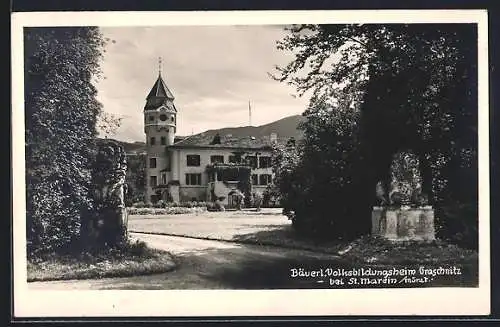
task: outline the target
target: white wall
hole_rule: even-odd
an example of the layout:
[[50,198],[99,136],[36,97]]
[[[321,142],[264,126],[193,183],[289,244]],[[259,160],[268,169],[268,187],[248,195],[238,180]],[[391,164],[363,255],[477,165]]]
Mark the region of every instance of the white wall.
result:
[[[173,161],[179,160],[179,165],[173,164],[172,167],[172,179],[176,179],[179,180],[181,187],[186,186],[185,181],[185,175],[189,173],[198,173],[202,174],[201,179],[201,185],[207,185],[209,180],[206,171],[206,166],[211,163],[209,158],[213,155],[220,155],[224,156],[224,162],[229,163],[229,156],[233,155],[234,149],[172,149],[172,152],[176,152],[173,156]],[[187,155],[200,155],[200,166],[193,167],[191,166],[187,166]],[[272,174],[272,167],[267,168],[262,168],[252,169],[252,174]],[[261,156],[271,156],[271,152],[260,150]]]

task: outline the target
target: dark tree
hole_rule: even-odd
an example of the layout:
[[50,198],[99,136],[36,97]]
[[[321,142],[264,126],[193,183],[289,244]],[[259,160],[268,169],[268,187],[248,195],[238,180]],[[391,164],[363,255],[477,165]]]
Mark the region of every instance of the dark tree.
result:
[[26,145],[27,225],[28,254],[32,255],[37,253],[67,250],[79,238],[81,222],[92,209],[92,196],[89,192],[90,182],[90,163],[93,157],[94,141],[97,134],[96,123],[102,106],[96,99],[96,89],[91,80],[99,75],[99,61],[105,44],[97,27],[62,27],[60,28],[24,28],[25,50],[25,111]]
[[[369,230],[369,212],[374,199],[375,183],[386,178],[392,155],[401,150],[411,149],[417,152],[420,158],[425,190],[436,208],[442,237],[469,233],[468,237],[473,239],[477,220],[477,40],[476,26],[472,24],[454,24],[366,25],[303,25],[290,27],[288,36],[278,43],[278,49],[295,52],[295,59],[284,67],[278,67],[276,79],[296,86],[300,95],[312,89],[313,95],[310,107],[303,115],[308,118],[303,127],[305,131],[304,163],[309,176],[302,179],[311,181],[305,189],[311,193],[307,203],[319,212],[318,221],[351,231],[352,236]],[[458,206],[467,207],[453,212],[447,210]],[[337,197],[333,194],[351,194],[347,200],[344,196]],[[328,194],[332,203],[326,208]]]

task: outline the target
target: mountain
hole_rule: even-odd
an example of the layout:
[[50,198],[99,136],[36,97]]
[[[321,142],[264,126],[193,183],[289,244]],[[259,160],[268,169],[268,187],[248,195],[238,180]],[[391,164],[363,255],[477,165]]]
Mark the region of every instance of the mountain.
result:
[[[293,137],[298,140],[303,138],[303,131],[296,129],[299,123],[305,120],[304,116],[298,115],[286,117],[281,119],[264,125],[258,126],[231,127],[209,130],[203,133],[207,136],[213,136],[218,133],[222,136],[231,135],[235,137],[253,136],[257,138],[268,136],[272,133],[276,133],[278,137],[288,138]],[[147,145],[143,142],[127,142],[114,140],[124,147],[125,153],[140,153],[145,151]],[[175,141],[179,141],[185,137],[178,136]]]
[[235,137],[252,136],[259,138],[259,137],[268,136],[272,133],[276,133],[280,137],[284,137],[288,138],[293,137],[296,139],[303,139],[303,132],[297,129],[298,124],[306,118],[300,115],[286,117],[281,119],[264,125],[258,126],[231,127],[206,131],[205,134],[212,135],[219,133],[221,136],[230,134]]
[[146,142],[135,141],[137,142],[130,142],[132,143],[122,141],[114,140],[115,141],[121,145],[122,145],[126,153],[131,153],[135,152],[139,153],[145,151],[146,144],[144,143]]

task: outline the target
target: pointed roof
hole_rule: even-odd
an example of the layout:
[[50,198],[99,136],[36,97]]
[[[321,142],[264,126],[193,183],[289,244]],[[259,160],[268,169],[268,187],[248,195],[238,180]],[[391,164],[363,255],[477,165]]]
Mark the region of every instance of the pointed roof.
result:
[[161,74],[159,74],[157,79],[147,97],[148,99],[152,97],[160,97],[167,98],[171,100],[175,99],[171,92],[166,85],[166,84],[162,78]]

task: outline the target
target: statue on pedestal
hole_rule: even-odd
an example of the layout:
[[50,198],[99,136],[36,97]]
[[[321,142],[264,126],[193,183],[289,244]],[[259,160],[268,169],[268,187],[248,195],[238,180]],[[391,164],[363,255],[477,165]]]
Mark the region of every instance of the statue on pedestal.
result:
[[379,202],[379,206],[374,208],[372,214],[372,233],[381,236],[394,240],[431,240],[435,238],[434,233],[434,214],[432,207],[428,206],[428,198],[422,191],[422,179],[420,173],[418,156],[410,151],[404,151],[394,155],[390,168],[389,181],[385,183],[383,181],[379,181],[376,186],[376,196]]
[[115,142],[110,141],[106,141],[98,144],[98,151],[92,169],[92,179],[94,194],[94,206],[95,210],[94,217],[86,227],[88,236],[92,238],[92,242],[97,246],[115,246],[122,242],[126,241],[128,218],[124,200],[126,189],[125,179],[127,170],[126,154],[123,148]]

